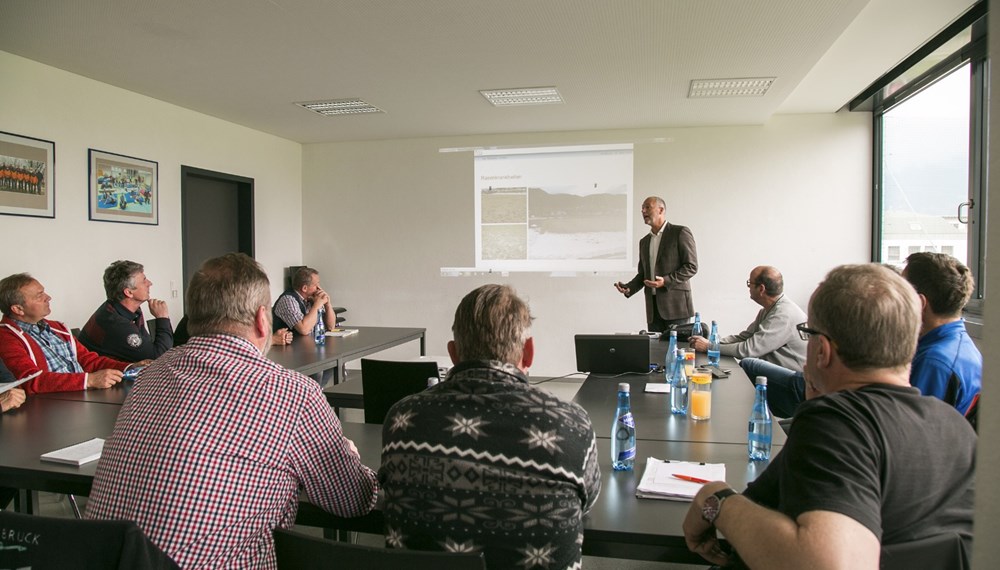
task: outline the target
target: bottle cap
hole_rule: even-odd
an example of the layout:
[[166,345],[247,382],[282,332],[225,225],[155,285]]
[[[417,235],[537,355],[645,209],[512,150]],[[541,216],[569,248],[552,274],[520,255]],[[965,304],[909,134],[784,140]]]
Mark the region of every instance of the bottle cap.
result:
[[676,330],[672,330],[671,332],[670,330],[670,336],[673,337],[677,337],[677,332]]
[[711,321],[713,326],[716,325],[717,325],[717,321],[715,320],[713,320]]
[[766,386],[767,384],[767,377],[763,376],[757,376],[756,379],[756,385],[761,385]]
[[630,387],[629,383],[620,383],[618,386],[618,391],[623,392],[630,392]]

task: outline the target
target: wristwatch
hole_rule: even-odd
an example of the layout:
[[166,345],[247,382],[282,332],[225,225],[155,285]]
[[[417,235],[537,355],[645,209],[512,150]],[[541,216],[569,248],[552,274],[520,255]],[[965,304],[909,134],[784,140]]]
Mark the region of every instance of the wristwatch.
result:
[[710,524],[714,525],[714,523],[721,511],[722,503],[730,496],[737,494],[732,488],[724,488],[706,498],[702,510],[703,519]]

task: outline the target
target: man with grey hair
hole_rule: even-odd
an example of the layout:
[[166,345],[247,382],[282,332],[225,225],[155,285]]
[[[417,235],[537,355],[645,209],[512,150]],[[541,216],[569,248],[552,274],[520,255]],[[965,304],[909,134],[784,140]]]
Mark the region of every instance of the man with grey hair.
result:
[[[79,337],[81,344],[100,354],[131,362],[155,359],[173,346],[173,331],[166,302],[151,297],[150,289],[153,284],[145,275],[143,265],[132,261],[119,260],[110,264],[104,271],[103,280],[107,300],[100,305],[81,330]],[[155,320],[154,337],[148,332],[141,306],[146,302]]]
[[455,365],[444,382],[398,402],[389,410],[383,425],[383,454],[379,477],[385,493],[384,515],[387,547],[460,552],[484,552],[488,568],[578,568],[580,564],[584,514],[593,506],[601,487],[594,432],[588,414],[578,406],[529,385],[526,373],[534,358],[534,345],[530,333],[531,316],[527,305],[508,286],[486,285],[467,294],[456,310],[448,351]]
[[301,492],[313,503],[340,517],[365,515],[376,504],[377,482],[373,471],[362,465],[354,445],[343,436],[340,424],[316,383],[265,358],[272,338],[269,280],[261,267],[245,254],[228,254],[205,262],[192,278],[185,300],[192,339],[154,361],[141,375],[120,412],[98,465],[87,510],[88,519],[130,519],[182,568],[274,568],[276,564],[272,530],[293,525]]
[[[758,266],[752,270],[746,283],[751,300],[762,307],[753,322],[741,333],[722,337],[720,341],[720,354],[741,358],[741,364],[752,379],[754,375],[747,369],[748,361],[761,360],[801,372],[804,363],[806,342],[800,338],[795,326],[805,320],[806,315],[798,305],[784,294],[782,274],[772,266]],[[696,334],[690,340],[691,346],[701,353],[709,349],[709,340]]]
[[661,197],[650,196],[643,201],[641,212],[644,222],[650,226],[650,233],[640,240],[638,272],[629,283],[616,282],[614,287],[627,298],[642,290],[645,295],[648,331],[665,332],[670,325],[687,323],[695,315],[690,280],[698,271],[695,241],[691,232],[687,227],[667,223],[665,216],[665,202]]
[[327,331],[336,328],[336,315],[333,310],[329,295],[321,288],[318,270],[305,266],[297,269],[291,277],[291,288],[282,293],[275,302],[273,308],[273,327],[275,331],[284,328],[300,335],[310,335],[318,322],[323,322]]
[[26,273],[18,273],[0,280],[0,311],[3,315],[0,325],[0,357],[17,379],[33,378],[21,386],[28,395],[40,392],[72,391],[108,388],[121,381],[124,372],[130,363],[102,356],[89,350],[75,339],[66,325],[46,318],[51,312],[50,297],[41,283]]
[[[717,564],[731,563],[736,555],[751,568],[878,568],[881,545],[902,544],[942,535],[959,535],[966,549],[971,548],[976,434],[960,414],[938,399],[925,397],[909,384],[910,361],[916,348],[921,322],[920,303],[912,287],[900,275],[878,264],[841,266],[831,271],[813,294],[809,304],[808,321],[797,327],[808,340],[805,374],[808,400],[800,406],[787,442],[765,470],[740,496],[723,481],[704,484],[692,503],[683,526],[688,548]],[[723,553],[716,530],[723,534],[737,553]]]

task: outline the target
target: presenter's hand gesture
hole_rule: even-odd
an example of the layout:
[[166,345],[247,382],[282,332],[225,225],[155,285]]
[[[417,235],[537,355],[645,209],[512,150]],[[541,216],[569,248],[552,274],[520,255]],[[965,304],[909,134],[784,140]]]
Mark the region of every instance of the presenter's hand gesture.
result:
[[627,296],[629,293],[629,289],[624,283],[620,282],[617,282],[613,284],[617,291]]
[[87,374],[87,382],[88,388],[104,389],[109,388],[122,380],[123,375],[122,371],[111,369],[105,369]]
[[647,287],[654,288],[659,288],[664,286],[665,282],[664,278],[661,276],[656,276],[654,280],[644,280],[643,282]]

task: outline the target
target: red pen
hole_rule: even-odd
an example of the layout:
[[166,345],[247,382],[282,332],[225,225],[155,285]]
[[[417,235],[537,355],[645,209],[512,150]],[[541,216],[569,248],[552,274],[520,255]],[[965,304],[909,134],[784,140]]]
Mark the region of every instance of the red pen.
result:
[[703,479],[686,475],[680,474],[672,474],[672,476],[678,479],[690,482],[702,484],[706,484],[710,482],[710,481]]

